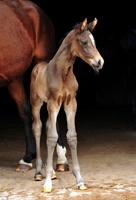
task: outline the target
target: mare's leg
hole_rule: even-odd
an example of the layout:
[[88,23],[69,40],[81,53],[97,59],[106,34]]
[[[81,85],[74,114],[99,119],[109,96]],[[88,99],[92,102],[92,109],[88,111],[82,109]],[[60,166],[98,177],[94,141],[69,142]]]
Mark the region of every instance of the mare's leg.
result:
[[69,167],[67,159],[65,155],[66,155],[66,148],[63,144],[60,133],[59,129],[59,125],[57,121],[56,127],[57,126],[58,139],[57,144],[57,149],[56,147],[58,158],[56,166],[56,171],[60,172],[69,171]]
[[72,171],[74,175],[76,178],[77,185],[79,189],[87,189],[87,187],[84,181],[83,180],[82,176],[81,178],[80,170],[78,162],[77,153],[77,134],[75,128],[75,116],[77,108],[76,98],[75,100],[75,98],[71,100],[71,102],[67,105],[65,101],[64,105],[64,109],[66,113],[67,121],[68,130],[67,135],[67,140],[70,147],[71,152],[72,156],[73,164],[73,169]]
[[36,152],[35,141],[34,137],[32,133],[31,126],[32,120],[31,113],[30,104],[26,96],[23,84],[23,77],[19,77],[21,78],[15,80],[15,81],[8,85],[8,90],[11,96],[14,100],[18,108],[19,113],[24,123],[25,130],[26,146],[26,153],[23,159],[21,160],[20,161],[18,166],[16,169],[16,171],[23,171],[28,170],[32,168],[32,165],[31,160],[36,158]]
[[43,188],[44,186],[43,191],[46,192],[51,192],[52,190],[52,184],[51,179],[53,172],[53,168],[52,164],[53,158],[54,149],[56,145],[58,138],[57,130],[56,127],[57,117],[60,107],[54,100],[50,100],[47,102],[48,118],[48,119],[46,123],[47,133],[47,163],[46,174],[46,178]]

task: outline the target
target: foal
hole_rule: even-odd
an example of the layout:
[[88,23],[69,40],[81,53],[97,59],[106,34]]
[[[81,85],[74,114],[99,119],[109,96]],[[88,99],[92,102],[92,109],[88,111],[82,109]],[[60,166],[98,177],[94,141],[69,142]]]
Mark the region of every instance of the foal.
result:
[[36,163],[36,171],[35,176],[41,176],[41,172],[42,162],[40,154],[40,142],[41,130],[42,124],[40,118],[40,110],[43,102],[47,102],[48,118],[46,125],[47,129],[47,150],[48,152],[47,159],[46,178],[44,186],[44,192],[51,192],[52,188],[52,184],[51,179],[53,171],[52,162],[54,149],[56,145],[58,137],[56,126],[57,116],[59,112],[60,108],[63,102],[66,115],[68,132],[67,133],[67,140],[71,151],[73,163],[73,174],[75,175],[78,188],[81,189],[87,189],[86,185],[80,174],[80,170],[78,162],[77,153],[77,134],[75,128],[75,116],[77,108],[76,97],[76,92],[78,88],[78,84],[76,79],[73,73],[73,65],[77,56],[81,58],[90,65],[97,71],[103,67],[104,60],[103,59],[97,50],[93,36],[91,32],[97,24],[97,18],[92,23],[88,24],[86,19],[68,34],[62,43],[59,49],[53,59],[48,63],[43,62],[35,66],[32,72],[30,90],[31,88],[30,99],[32,107],[33,121],[32,129],[36,140],[36,156],[37,154]]

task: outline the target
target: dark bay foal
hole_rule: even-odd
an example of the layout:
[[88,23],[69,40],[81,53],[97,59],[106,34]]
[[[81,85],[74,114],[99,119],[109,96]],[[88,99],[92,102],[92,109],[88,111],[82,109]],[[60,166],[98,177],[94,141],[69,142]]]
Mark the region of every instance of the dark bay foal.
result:
[[97,49],[95,43],[93,35],[91,33],[97,23],[97,18],[91,23],[87,24],[87,19],[86,19],[69,33],[64,40],[56,54],[53,58],[48,64],[44,62],[36,65],[32,72],[31,76],[30,95],[30,99],[32,108],[32,112],[34,120],[33,123],[32,128],[36,141],[36,151],[37,155],[36,160],[36,171],[35,176],[41,176],[42,172],[41,173],[42,162],[40,152],[40,142],[41,130],[42,124],[40,118],[40,110],[43,102],[47,102],[48,118],[46,125],[47,129],[47,150],[48,152],[47,159],[46,178],[44,186],[44,192],[52,192],[52,184],[51,179],[53,172],[53,168],[52,164],[54,148],[55,148],[58,138],[56,126],[57,116],[59,112],[61,106],[63,103],[66,115],[68,132],[67,133],[67,140],[71,151],[73,163],[73,174],[75,175],[78,188],[81,189],[88,189],[80,173],[77,155],[77,135],[75,127],[75,116],[77,108],[76,97],[76,93],[78,88],[78,84],[74,74],[73,73],[73,65],[77,56],[81,58],[91,66],[97,71],[103,67],[104,61]]

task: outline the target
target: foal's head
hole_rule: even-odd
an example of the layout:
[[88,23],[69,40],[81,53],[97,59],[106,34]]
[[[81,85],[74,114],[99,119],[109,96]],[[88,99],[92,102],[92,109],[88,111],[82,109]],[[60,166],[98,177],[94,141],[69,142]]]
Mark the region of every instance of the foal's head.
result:
[[87,19],[84,20],[83,23],[79,24],[73,31],[75,36],[73,42],[73,48],[75,55],[79,57],[92,66],[94,70],[98,71],[103,67],[104,61],[97,49],[96,46],[94,38],[91,32],[95,27],[97,23],[97,19],[95,17],[94,21],[88,24],[87,23]]

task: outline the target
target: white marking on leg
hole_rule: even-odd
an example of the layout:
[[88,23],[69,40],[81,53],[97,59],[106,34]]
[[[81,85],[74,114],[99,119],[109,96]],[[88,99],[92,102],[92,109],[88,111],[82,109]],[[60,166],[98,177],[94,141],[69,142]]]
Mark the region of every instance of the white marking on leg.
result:
[[93,45],[95,48],[95,43],[93,35],[90,33],[89,38],[90,38]]
[[32,168],[33,167],[32,163],[29,163],[25,162],[22,158],[19,162],[19,164],[27,165],[31,167]]
[[84,180],[83,182],[78,183],[77,185],[78,187],[85,184]]
[[44,187],[52,187],[52,182],[50,178],[46,178],[45,182],[43,186]]
[[55,174],[56,176],[56,174],[53,168],[53,176]]
[[66,155],[66,148],[64,147],[65,148],[61,147],[58,143],[57,145],[57,151],[58,157],[57,164],[68,164],[68,163],[67,159],[65,155]]
[[[52,175],[54,175],[55,174],[56,176],[55,170],[54,172],[54,168],[53,171]],[[45,166],[46,167],[47,167],[46,163]]]

